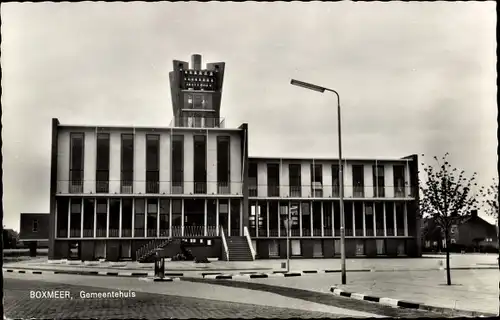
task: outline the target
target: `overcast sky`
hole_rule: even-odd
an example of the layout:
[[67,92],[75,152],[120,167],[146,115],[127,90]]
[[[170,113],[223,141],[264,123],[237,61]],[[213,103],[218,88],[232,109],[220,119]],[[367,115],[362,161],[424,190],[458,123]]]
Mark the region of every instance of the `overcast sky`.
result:
[[9,3],[1,5],[2,30],[1,62],[2,68],[4,223],[7,227],[19,229],[19,212],[49,212],[50,118],[56,117],[64,124],[109,124],[167,126],[172,118],[172,111],[168,75],[174,59],[188,61],[193,53],[203,54],[203,62],[227,62],[221,110],[228,126],[238,126],[245,121],[249,123],[250,155],[303,156],[337,156],[336,101],[334,95],[322,94],[291,86],[290,79],[295,78],[334,88],[342,95],[343,148],[345,157],[401,157],[415,153],[440,156],[450,151],[452,164],[471,173],[477,170],[482,184],[488,184],[497,173],[496,100],[496,2],[376,3],[100,3],[79,3]]

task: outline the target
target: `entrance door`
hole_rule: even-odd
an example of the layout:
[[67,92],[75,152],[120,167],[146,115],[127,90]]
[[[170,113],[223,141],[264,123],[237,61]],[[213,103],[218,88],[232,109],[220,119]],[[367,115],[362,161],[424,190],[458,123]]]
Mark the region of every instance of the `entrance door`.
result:
[[120,258],[125,259],[131,259],[131,242],[129,241],[125,241],[120,244]]
[[222,228],[226,237],[229,235],[228,232],[228,211],[229,213],[228,206],[228,200],[220,200],[219,203],[219,224]]

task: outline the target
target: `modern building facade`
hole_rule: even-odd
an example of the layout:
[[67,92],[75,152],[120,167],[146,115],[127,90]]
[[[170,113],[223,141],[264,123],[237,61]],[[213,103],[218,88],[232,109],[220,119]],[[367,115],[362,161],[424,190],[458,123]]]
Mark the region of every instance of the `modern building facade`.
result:
[[[209,63],[204,70],[201,66],[201,56],[193,54],[191,67],[185,62],[175,60],[170,77],[174,119],[168,127],[77,126],[62,124],[55,118],[52,122],[52,145],[49,259],[66,258],[73,247],[78,249],[78,257],[85,260],[104,258],[109,260],[136,259],[139,252],[154,239],[182,238],[187,240],[195,254],[225,259],[231,256],[231,239],[246,238],[253,258],[285,257],[286,251],[286,234],[284,221],[290,212],[294,222],[291,229],[291,255],[298,257],[332,257],[340,255],[339,168],[336,159],[295,159],[248,157],[248,124],[235,128],[226,128],[220,114],[224,63]],[[417,155],[399,159],[345,159],[344,164],[345,214],[346,220],[346,251],[348,256],[418,256],[420,252],[417,181]]]

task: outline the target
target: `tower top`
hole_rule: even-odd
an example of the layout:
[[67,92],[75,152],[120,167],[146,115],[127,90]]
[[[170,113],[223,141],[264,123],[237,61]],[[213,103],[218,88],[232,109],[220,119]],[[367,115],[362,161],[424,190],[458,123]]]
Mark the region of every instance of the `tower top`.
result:
[[196,70],[201,70],[202,62],[202,56],[199,54],[193,54],[191,57],[191,69]]

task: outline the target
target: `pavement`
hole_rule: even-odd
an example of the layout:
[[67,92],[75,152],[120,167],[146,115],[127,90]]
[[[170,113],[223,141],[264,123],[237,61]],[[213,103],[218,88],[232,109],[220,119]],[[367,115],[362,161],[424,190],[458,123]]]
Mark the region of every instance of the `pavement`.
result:
[[[5,274],[4,284],[5,298],[5,313],[8,318],[142,318],[221,318],[253,318],[257,317],[270,318],[307,318],[384,317],[378,313],[362,311],[363,306],[350,309],[285,296],[271,292],[225,287],[211,284],[180,281],[161,283],[143,282],[138,279],[88,276],[56,275],[45,275],[41,278],[33,274]],[[42,297],[41,293],[55,290],[69,291],[68,295],[61,299]],[[88,298],[88,294],[94,295],[100,292],[107,294],[111,292],[122,294],[117,298]],[[39,299],[33,294],[39,291]]]
[[[498,314],[499,303],[498,296],[499,270],[455,270],[451,272],[452,286],[446,286],[446,270],[437,270],[433,271],[385,272],[378,273],[368,272],[347,273],[347,285],[341,285],[340,273],[323,274],[319,273],[305,277],[291,277],[287,278],[281,277],[257,278],[232,277],[232,283],[262,284],[324,293],[331,292],[332,286],[350,293],[354,293],[382,298],[388,298],[440,308],[442,312],[448,312],[448,309],[462,310],[467,312],[456,311],[459,315],[472,316],[471,312],[477,312],[494,315]],[[212,280],[216,281],[228,281],[226,280]]]
[[[166,262],[166,272],[173,284],[177,277],[204,278],[208,283],[212,282],[216,284],[228,281],[225,280],[209,280],[209,278],[233,279],[229,282],[251,285],[269,285],[279,289],[300,290],[333,296],[330,288],[335,287],[340,291],[354,293],[353,297],[364,295],[401,300],[443,308],[495,314],[498,314],[498,286],[499,280],[497,255],[489,254],[452,254],[450,259],[452,282],[453,286],[446,286],[445,259],[444,255],[427,255],[422,258],[372,259],[347,259],[348,283],[344,286],[340,285],[340,259],[295,259],[291,261],[291,273],[287,275],[277,274],[272,271],[284,271],[280,264],[285,260],[258,260],[250,262],[236,262],[214,261],[208,264],[202,265],[191,262]],[[5,263],[4,272],[9,269],[15,272],[7,273],[12,276],[24,271],[21,275],[43,277],[62,277],[61,273],[54,276],[53,272],[95,273],[86,277],[98,278],[97,274],[143,277],[152,276],[153,264],[140,264],[136,262],[118,263],[103,262],[92,265],[81,263],[73,265],[49,263],[45,257],[33,260]],[[461,315],[471,315],[465,312]]]

